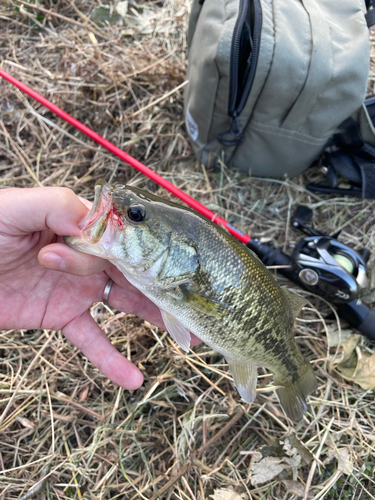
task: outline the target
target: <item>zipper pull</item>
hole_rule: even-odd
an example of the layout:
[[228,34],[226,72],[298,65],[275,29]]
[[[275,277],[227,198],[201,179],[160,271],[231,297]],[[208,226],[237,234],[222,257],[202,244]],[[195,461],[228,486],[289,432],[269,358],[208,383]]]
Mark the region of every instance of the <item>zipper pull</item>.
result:
[[235,115],[234,113],[231,118],[230,129],[230,131],[231,135],[237,138],[238,136],[242,135],[241,129],[238,122],[236,113]]
[[[230,124],[230,129],[217,135],[218,140],[222,145],[229,146],[235,146],[239,144],[244,141],[245,137],[241,130],[237,117],[236,113],[232,113]],[[235,139],[231,139],[226,136],[231,135]]]

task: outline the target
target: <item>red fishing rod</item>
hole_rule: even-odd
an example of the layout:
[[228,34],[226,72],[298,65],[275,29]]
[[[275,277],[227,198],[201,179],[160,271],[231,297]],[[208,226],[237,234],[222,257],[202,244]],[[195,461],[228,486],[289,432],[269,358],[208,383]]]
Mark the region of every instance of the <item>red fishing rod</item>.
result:
[[182,191],[165,179],[126,153],[67,113],[39,94],[0,68],[0,76],[40,103],[61,118],[76,128],[99,144],[118,157],[148,177],[156,183],[170,192],[198,212],[217,224],[223,226],[234,236],[246,245],[252,237],[243,233],[232,226],[228,222]]
[[[360,254],[336,241],[336,237],[330,237],[305,226],[309,216],[306,216],[306,207],[304,214],[295,215],[292,221],[293,226],[309,236],[300,241],[291,257],[269,243],[264,243],[243,233],[231,225],[224,219],[182,191],[165,179],[114,145],[33,90],[0,68],[0,76],[12,84],[115,155],[148,177],[195,210],[213,222],[226,228],[228,232],[252,249],[267,266],[280,266],[279,272],[303,288],[322,296],[335,304],[341,317],[345,319],[362,333],[371,339],[375,340],[375,310],[370,309],[358,299],[365,286],[366,264],[369,254]],[[346,267],[351,266],[349,270],[338,263],[335,259],[337,255],[346,257]],[[313,248],[315,257],[310,256]]]

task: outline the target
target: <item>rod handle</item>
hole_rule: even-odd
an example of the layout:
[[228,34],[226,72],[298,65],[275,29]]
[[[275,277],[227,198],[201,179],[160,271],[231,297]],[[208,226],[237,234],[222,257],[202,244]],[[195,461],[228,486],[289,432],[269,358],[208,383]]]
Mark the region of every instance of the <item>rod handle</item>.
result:
[[277,271],[284,276],[294,282],[295,282],[300,286],[302,286],[300,281],[291,266],[293,262],[292,258],[281,250],[276,248],[270,243],[261,243],[257,238],[253,238],[246,244],[261,260],[265,266],[289,266],[291,267],[280,267]]
[[375,340],[375,309],[372,309],[357,300],[352,301],[347,303],[341,304],[334,304],[337,308],[340,317],[346,320],[362,334],[371,340]]

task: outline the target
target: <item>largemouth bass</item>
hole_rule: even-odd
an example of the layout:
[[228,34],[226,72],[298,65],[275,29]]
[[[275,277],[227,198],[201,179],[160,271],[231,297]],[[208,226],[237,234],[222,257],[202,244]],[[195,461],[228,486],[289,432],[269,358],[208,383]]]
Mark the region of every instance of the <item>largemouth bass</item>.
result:
[[255,254],[220,227],[193,211],[132,186],[117,185],[112,187],[99,180],[95,188],[95,198],[91,211],[84,222],[80,238],[68,237],[65,242],[74,249],[107,259],[117,267],[131,283],[159,307],[167,330],[182,349],[188,352],[191,332],[225,357],[239,393],[246,402],[251,403],[256,396],[257,366],[263,366],[273,372],[281,405],[292,420],[299,420],[306,410],[306,397],[316,389],[316,380],[309,362],[302,356],[292,334],[295,318],[304,303],[302,299],[283,290]]

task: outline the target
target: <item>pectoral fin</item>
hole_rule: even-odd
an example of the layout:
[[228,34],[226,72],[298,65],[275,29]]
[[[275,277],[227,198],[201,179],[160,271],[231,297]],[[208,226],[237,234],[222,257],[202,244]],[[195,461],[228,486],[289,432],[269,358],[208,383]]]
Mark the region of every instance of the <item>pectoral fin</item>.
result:
[[253,365],[239,362],[236,361],[227,357],[226,357],[229,367],[231,373],[238,391],[242,398],[245,402],[250,403],[254,400],[256,396],[257,374],[257,367]]
[[199,293],[185,288],[180,285],[179,289],[182,294],[182,301],[189,304],[192,308],[209,316],[212,316],[217,318],[221,318],[229,314],[230,310],[229,306],[218,301],[210,297],[208,297]]
[[167,330],[172,337],[176,342],[184,351],[188,352],[189,350],[191,338],[190,331],[183,326],[177,319],[170,314],[160,309],[162,316],[163,320]]

